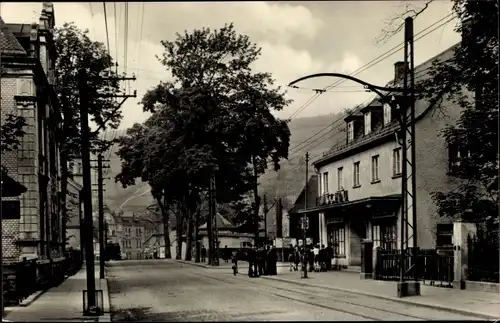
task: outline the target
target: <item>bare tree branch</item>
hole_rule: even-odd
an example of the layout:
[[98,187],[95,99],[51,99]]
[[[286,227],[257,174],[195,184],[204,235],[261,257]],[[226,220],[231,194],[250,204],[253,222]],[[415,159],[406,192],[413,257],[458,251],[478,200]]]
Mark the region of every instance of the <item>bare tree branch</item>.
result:
[[408,17],[416,18],[425,11],[434,0],[427,0],[423,6],[415,6],[415,1],[406,1],[403,11],[392,16],[385,20],[385,28],[383,28],[380,35],[376,37],[375,42],[376,45],[384,44],[395,35],[402,31],[404,27],[404,20]]

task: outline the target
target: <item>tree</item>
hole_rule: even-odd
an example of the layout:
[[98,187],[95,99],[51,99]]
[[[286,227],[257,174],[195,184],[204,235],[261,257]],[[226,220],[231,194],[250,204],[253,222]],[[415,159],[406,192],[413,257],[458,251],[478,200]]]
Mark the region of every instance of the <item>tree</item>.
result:
[[[258,58],[260,51],[246,36],[237,35],[232,24],[215,31],[205,28],[177,36],[175,41],[162,41],[165,51],[159,60],[172,74],[173,82],[163,82],[146,94],[142,101],[145,110],[154,114],[144,125],[153,135],[148,140],[148,145],[141,146],[141,177],[162,191],[171,204],[175,204],[179,215],[188,222],[187,228],[192,227],[193,215],[199,216],[200,195],[208,189],[210,174],[215,174],[217,203],[223,203],[239,200],[250,188],[254,180],[250,164],[253,158],[258,158],[260,174],[265,170],[269,157],[277,170],[279,159],[287,157],[290,133],[286,122],[275,118],[270,112],[273,108],[278,111],[288,104],[279,88],[273,88],[273,80],[268,73],[252,73],[251,66]],[[192,237],[188,234],[187,246],[189,251]],[[137,162],[132,176],[138,176]],[[129,164],[123,152],[122,162]],[[182,252],[178,243],[177,258]],[[178,228],[178,235],[182,235],[181,224]]]
[[429,72],[429,78],[423,80],[419,87],[423,92],[424,97],[433,99],[443,95],[463,110],[456,124],[448,126],[442,133],[450,149],[461,153],[456,160],[461,165],[454,169],[454,174],[462,180],[458,189],[450,192],[434,192],[433,197],[438,207],[438,213],[443,216],[466,219],[472,221],[483,221],[489,219],[498,219],[498,73],[498,1],[455,0],[453,8],[460,22],[455,30],[462,35],[462,42],[456,47],[454,58],[448,61],[435,62]]
[[[63,235],[66,234],[67,209],[66,202],[66,196],[69,171],[68,166],[73,159],[79,156],[80,146],[80,128],[79,93],[77,75],[79,69],[86,68],[88,77],[88,94],[89,114],[93,122],[103,130],[108,126],[115,129],[118,127],[122,117],[121,112],[116,109],[118,105],[108,97],[119,93],[119,80],[106,78],[116,76],[112,69],[115,65],[102,43],[93,41],[88,37],[88,30],[81,31],[72,23],[65,23],[62,27],[55,30],[55,42],[58,55],[55,63],[56,69],[55,89],[61,104],[63,119],[63,125],[58,134],[60,153],[61,177],[61,199],[62,227]],[[97,132],[91,132],[91,146],[93,151],[106,151],[114,142],[102,139]]]

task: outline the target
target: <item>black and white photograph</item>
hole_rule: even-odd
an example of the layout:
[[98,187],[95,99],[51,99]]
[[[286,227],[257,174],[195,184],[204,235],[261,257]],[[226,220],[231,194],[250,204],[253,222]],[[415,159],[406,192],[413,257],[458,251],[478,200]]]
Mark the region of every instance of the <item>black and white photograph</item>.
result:
[[496,321],[500,320],[499,108],[499,0],[456,0],[338,1],[0,2],[0,140],[1,154],[0,235],[1,322],[378,321]]

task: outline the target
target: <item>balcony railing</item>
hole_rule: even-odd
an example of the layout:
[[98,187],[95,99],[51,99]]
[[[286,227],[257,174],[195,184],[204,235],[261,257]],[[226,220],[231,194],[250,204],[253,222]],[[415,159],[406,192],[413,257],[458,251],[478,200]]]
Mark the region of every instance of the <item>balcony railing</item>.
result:
[[331,205],[345,202],[349,201],[348,196],[348,191],[346,190],[340,190],[334,193],[328,193],[324,194],[321,196],[316,198],[316,206],[320,206]]

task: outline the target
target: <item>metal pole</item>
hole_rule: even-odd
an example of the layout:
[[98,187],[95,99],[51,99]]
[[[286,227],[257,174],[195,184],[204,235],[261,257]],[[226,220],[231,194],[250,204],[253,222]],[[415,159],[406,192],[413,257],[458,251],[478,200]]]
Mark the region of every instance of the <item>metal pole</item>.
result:
[[99,248],[100,252],[99,261],[99,271],[100,279],[105,279],[105,264],[104,249],[105,245],[104,236],[104,218],[103,195],[103,157],[101,153],[99,153],[98,158],[98,209],[99,243]]
[[[410,19],[406,21],[408,43],[410,48],[410,90],[411,136],[411,155],[412,183],[412,215],[413,237],[413,250],[414,256],[413,263],[415,267],[417,264],[418,250],[417,237],[417,220],[416,177],[416,147],[415,138],[416,140],[415,131],[415,84],[414,61],[414,39],[413,20],[410,16]],[[418,281],[418,268],[414,268],[414,280]]]
[[[0,307],[0,318],[3,322],[4,312],[4,301],[3,294],[4,296],[3,288],[3,223],[2,212],[0,212],[0,261],[2,261],[0,265],[0,276],[2,280],[2,284],[0,284],[0,292],[1,296]],[[1,58],[2,54],[1,49],[0,52],[0,81],[3,73],[2,62]],[[1,191],[0,192],[3,191],[3,180],[2,182],[0,178],[0,186]],[[1,81],[0,83],[0,94],[1,96]],[[0,109],[1,111],[1,98],[0,96]],[[1,4],[0,6],[0,14],[1,12]]]
[[307,232],[308,226],[305,224],[309,223],[307,221],[307,206],[308,184],[308,170],[309,154],[307,151],[305,156],[306,170],[306,180],[305,184],[304,205],[304,210],[305,212],[303,216],[303,224],[302,222],[303,230],[303,269],[304,271],[303,276],[304,278],[308,278],[307,266],[307,255],[306,246]]
[[95,308],[96,304],[95,291],[95,270],[93,244],[93,230],[92,207],[91,167],[90,162],[90,145],[89,136],[88,113],[88,107],[87,74],[85,69],[80,69],[78,73],[78,81],[80,100],[81,137],[81,147],[83,174],[83,185],[84,215],[85,223],[84,221],[86,263],[87,285],[87,309]]

